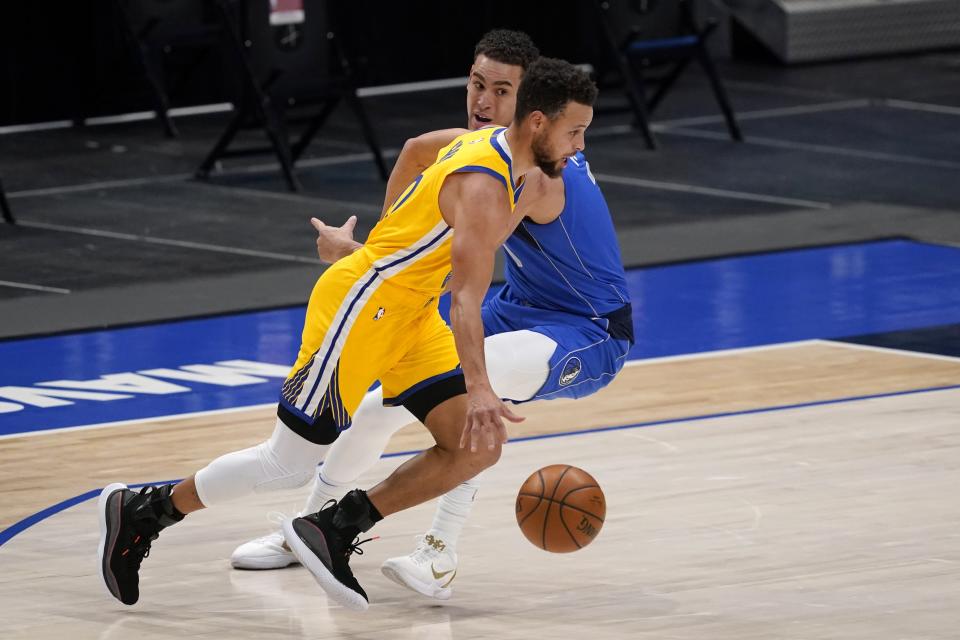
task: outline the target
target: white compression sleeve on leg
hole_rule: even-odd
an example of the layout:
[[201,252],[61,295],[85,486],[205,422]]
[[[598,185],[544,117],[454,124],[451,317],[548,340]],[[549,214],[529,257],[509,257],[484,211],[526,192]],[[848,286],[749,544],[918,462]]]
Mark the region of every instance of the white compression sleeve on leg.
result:
[[357,479],[377,462],[393,434],[405,425],[417,422],[416,418],[402,406],[394,407],[383,407],[382,387],[378,387],[365,395],[354,415],[351,427],[343,432],[331,447],[318,474],[305,508],[305,513],[317,512],[329,499],[338,500],[352,488]]
[[256,492],[294,488],[306,485],[314,475],[316,467],[329,446],[311,443],[295,433],[278,419],[273,433],[269,440],[253,447],[221,456],[196,473],[195,480],[198,496],[205,506],[209,507]]

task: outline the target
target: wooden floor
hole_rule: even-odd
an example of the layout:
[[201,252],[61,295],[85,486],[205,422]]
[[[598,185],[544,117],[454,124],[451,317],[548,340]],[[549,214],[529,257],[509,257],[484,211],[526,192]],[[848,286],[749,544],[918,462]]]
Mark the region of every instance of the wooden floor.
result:
[[[0,616],[4,638],[354,638],[514,638],[553,637],[770,640],[776,638],[955,639],[960,601],[960,429],[960,389],[828,403],[833,400],[960,385],[960,360],[814,341],[788,346],[646,362],[627,368],[609,388],[587,400],[523,406],[528,419],[513,435],[545,434],[654,421],[657,425],[518,442],[507,447],[501,464],[490,471],[460,545],[460,564],[453,600],[440,604],[396,587],[378,572],[382,559],[411,550],[414,536],[429,524],[433,504],[396,515],[376,527],[381,537],[352,563],[373,604],[367,613],[353,613],[331,604],[302,568],[270,572],[233,572],[226,561],[235,544],[268,531],[267,510],[295,511],[302,502],[301,492],[263,495],[220,509],[199,513],[164,533],[143,565],[141,603],[129,609],[110,598],[96,576],[97,524],[91,499],[30,527],[0,547]],[[272,425],[271,411],[254,411],[0,440],[1,527],[112,481],[143,482],[182,477],[220,453],[263,440]],[[531,547],[516,527],[512,505],[517,488],[533,469],[556,462],[577,464],[595,475],[607,494],[608,518],[594,545],[572,555],[552,555]],[[398,434],[390,448],[405,451],[426,445],[424,430],[413,427]],[[403,459],[383,459],[361,484],[375,482]]]

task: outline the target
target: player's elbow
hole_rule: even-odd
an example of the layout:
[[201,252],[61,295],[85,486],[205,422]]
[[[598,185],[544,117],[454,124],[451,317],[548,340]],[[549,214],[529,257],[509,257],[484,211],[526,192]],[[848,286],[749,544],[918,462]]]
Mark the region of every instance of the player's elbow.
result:
[[407,161],[420,172],[431,164],[431,159],[429,151],[429,146],[423,136],[417,136],[406,140],[401,150],[400,157]]

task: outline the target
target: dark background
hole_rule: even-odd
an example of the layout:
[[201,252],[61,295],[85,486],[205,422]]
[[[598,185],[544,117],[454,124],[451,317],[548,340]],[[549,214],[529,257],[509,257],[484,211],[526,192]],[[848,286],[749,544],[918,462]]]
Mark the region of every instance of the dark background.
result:
[[[731,142],[704,73],[693,64],[651,118],[661,147],[650,151],[622,107],[625,95],[601,48],[590,1],[445,3],[306,0],[307,25],[300,48],[290,53],[275,46],[276,30],[266,24],[268,0],[250,0],[246,17],[251,60],[258,76],[280,69],[283,93],[295,95],[329,70],[328,23],[337,22],[338,40],[352,51],[361,87],[467,75],[475,41],[491,27],[512,27],[528,31],[545,54],[593,65],[601,85],[599,106],[587,135],[587,157],[609,204],[626,266],[637,267],[731,255],[896,237],[960,244],[960,50],[927,51],[785,66],[742,39],[715,2],[697,2],[699,13],[721,17],[712,47],[746,141]],[[156,119],[114,120],[85,126],[8,128],[0,133],[0,173],[17,225],[0,224],[0,339],[304,303],[322,267],[316,260],[311,215],[337,225],[351,215],[358,215],[357,237],[363,239],[379,218],[384,189],[354,115],[341,105],[304,153],[296,172],[304,190],[291,194],[271,154],[224,159],[206,180],[196,180],[195,171],[235,113],[227,110],[174,118],[181,136],[169,139]],[[126,43],[113,1],[43,2],[0,4],[0,126],[146,111],[153,109],[142,70]],[[408,137],[464,123],[464,86],[436,90],[370,95],[362,99],[389,166]],[[171,87],[172,106],[235,102],[237,83],[228,49],[215,41],[202,59],[181,42],[158,54]],[[210,0],[137,0],[139,25],[155,11],[176,16],[157,25],[158,38],[173,38],[185,24],[209,25]],[[662,0],[643,23],[644,36],[668,35],[677,4]],[[263,131],[245,131],[243,143],[263,143]],[[619,0],[624,11],[641,0]]]
[[[333,26],[355,61],[360,87],[461,76],[471,59],[474,44],[488,28],[503,27],[525,30],[546,55],[603,65],[591,2],[568,0],[545,2],[511,2],[499,0],[472,3],[428,0],[395,3],[372,0],[306,0],[302,46],[294,51],[279,51],[271,42],[281,28],[268,26],[262,15],[267,13],[268,0],[253,0],[237,5],[246,9],[244,34],[252,41],[253,58],[262,71],[274,67],[285,69],[295,84],[330,63],[324,45],[325,35]],[[70,1],[4,3],[0,11],[0,88],[0,125],[87,117],[149,109],[150,104],[145,84],[126,37],[117,1],[76,0]],[[185,46],[182,51],[175,46],[160,62],[172,76],[180,76],[187,67],[191,74],[172,93],[173,106],[230,102],[237,87],[224,47],[214,48],[197,64]],[[129,3],[131,21],[137,28],[153,17],[161,18],[153,38],[162,40],[182,30],[216,23],[216,11],[208,0],[154,0]],[[669,11],[652,16],[650,24],[674,19]]]

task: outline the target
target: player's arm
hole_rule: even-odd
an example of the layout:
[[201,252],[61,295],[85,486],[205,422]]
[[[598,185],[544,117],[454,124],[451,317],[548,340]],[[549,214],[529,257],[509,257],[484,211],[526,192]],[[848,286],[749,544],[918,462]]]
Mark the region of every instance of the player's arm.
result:
[[484,331],[481,318],[481,305],[492,278],[496,253],[512,222],[512,215],[503,185],[491,177],[481,173],[465,173],[448,177],[440,193],[440,205],[446,221],[454,227],[451,251],[452,265],[450,317],[458,354],[464,374],[468,398],[468,408],[461,444],[462,448],[469,441],[471,451],[476,451],[478,440],[484,438],[491,450],[497,441],[506,442],[507,434],[502,418],[515,422],[523,421],[508,408],[493,391],[486,371],[484,351]]
[[435,162],[439,151],[453,141],[457,137],[466,133],[467,129],[446,129],[426,133],[406,141],[397,160],[388,180],[381,218],[383,217],[389,208],[416,177]]
[[[420,173],[435,162],[438,152],[468,130],[464,129],[445,129],[426,133],[406,141],[388,180],[381,219],[400,195]],[[319,258],[324,263],[331,264],[359,249],[363,245],[353,239],[353,233],[357,220],[356,216],[352,216],[340,227],[329,226],[315,217],[310,220],[317,232],[316,244]]]

